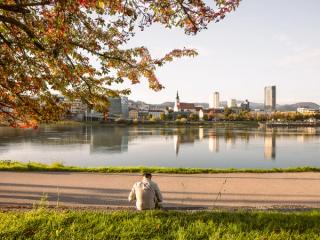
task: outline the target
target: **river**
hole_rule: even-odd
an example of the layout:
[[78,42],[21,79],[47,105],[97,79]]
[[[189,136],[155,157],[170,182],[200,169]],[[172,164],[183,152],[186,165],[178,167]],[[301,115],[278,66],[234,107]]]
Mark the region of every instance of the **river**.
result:
[[32,161],[46,163],[61,162],[65,165],[93,167],[98,166],[149,166],[172,167],[221,168],[280,168],[304,166],[320,167],[320,128],[286,128],[270,129],[234,126],[224,127],[164,127],[144,126],[130,127],[92,126],[61,126],[53,127],[45,126],[36,130],[26,129],[16,129],[4,127],[0,127],[0,160],[15,160],[25,162]]

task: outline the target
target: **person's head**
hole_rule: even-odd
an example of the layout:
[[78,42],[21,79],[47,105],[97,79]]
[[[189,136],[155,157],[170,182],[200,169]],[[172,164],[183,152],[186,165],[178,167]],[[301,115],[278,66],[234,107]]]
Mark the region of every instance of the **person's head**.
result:
[[143,177],[150,179],[152,178],[152,174],[149,172],[145,172],[144,174],[143,172]]

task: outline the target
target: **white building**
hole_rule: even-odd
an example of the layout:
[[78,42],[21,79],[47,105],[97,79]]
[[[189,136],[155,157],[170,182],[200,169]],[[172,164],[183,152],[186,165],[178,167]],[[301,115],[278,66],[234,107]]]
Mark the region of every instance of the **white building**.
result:
[[237,107],[237,103],[236,99],[230,99],[228,102],[228,107],[231,108],[236,108]]
[[303,114],[314,114],[319,113],[319,110],[307,108],[300,107],[302,108],[297,108],[297,112]]
[[71,114],[76,114],[83,113],[87,111],[87,105],[83,103],[80,99],[76,99],[72,101],[68,100],[65,100],[65,104],[66,102],[69,106],[69,109],[68,109]]
[[174,107],[174,112],[197,112],[197,108],[195,107],[194,103],[190,103],[180,102],[180,100],[178,92],[177,93],[176,99]]
[[164,114],[164,111],[162,110],[149,110],[149,115],[153,116],[151,117],[153,118],[160,119],[161,114]]
[[212,108],[219,108],[220,106],[219,92],[215,92],[210,96],[209,103],[209,107]]

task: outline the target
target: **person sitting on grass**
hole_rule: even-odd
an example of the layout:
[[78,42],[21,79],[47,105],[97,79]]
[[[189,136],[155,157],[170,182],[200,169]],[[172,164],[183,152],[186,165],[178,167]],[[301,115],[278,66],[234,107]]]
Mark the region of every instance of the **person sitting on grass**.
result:
[[133,186],[128,198],[129,202],[134,202],[132,201],[136,200],[136,206],[137,210],[149,210],[157,208],[161,208],[161,204],[163,200],[162,195],[159,188],[157,184],[151,180],[153,174],[149,173],[145,173],[144,172],[142,181],[138,182],[136,182]]

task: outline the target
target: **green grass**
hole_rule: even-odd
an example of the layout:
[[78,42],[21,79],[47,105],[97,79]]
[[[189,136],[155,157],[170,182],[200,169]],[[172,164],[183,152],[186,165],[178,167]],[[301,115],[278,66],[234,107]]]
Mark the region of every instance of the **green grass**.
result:
[[74,210],[62,211],[42,209],[36,209],[31,211],[21,212],[0,212],[0,239],[61,239],[65,240],[74,239],[183,239],[190,239],[194,240],[199,239],[267,239],[271,240],[292,239],[320,239],[320,211],[296,212],[239,212],[211,211],[189,212],[165,211],[147,211],[143,212],[123,211],[106,212],[92,211],[76,211]]
[[57,162],[50,165],[34,162],[23,163],[21,162],[6,160],[0,160],[0,171],[57,171],[80,172],[89,172],[112,173],[139,173],[146,172],[157,173],[180,174],[189,174],[212,173],[269,173],[292,172],[320,172],[320,168],[310,167],[283,168],[261,169],[247,169],[243,168],[237,169],[231,168],[225,169],[203,168],[177,168],[155,167],[146,167],[142,166],[136,167],[100,167],[90,168],[71,166],[66,166],[61,163]]

